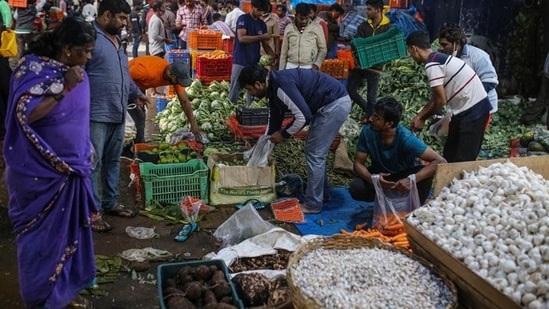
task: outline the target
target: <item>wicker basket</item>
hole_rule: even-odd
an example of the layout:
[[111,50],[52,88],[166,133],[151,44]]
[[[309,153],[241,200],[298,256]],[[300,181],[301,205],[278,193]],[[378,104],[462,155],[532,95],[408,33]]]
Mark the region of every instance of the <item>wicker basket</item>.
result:
[[446,309],[453,309],[458,307],[457,296],[457,290],[453,282],[451,281],[435,267],[424,259],[411,253],[403,248],[393,246],[376,239],[370,239],[362,237],[346,235],[335,235],[330,237],[320,237],[299,246],[297,250],[290,256],[287,268],[287,279],[294,308],[299,309],[318,309],[323,308],[316,299],[308,297],[302,293],[301,288],[294,283],[292,272],[293,268],[306,253],[320,248],[332,250],[343,249],[377,248],[401,253],[419,262],[429,269],[443,281],[449,288],[452,294],[451,304]]

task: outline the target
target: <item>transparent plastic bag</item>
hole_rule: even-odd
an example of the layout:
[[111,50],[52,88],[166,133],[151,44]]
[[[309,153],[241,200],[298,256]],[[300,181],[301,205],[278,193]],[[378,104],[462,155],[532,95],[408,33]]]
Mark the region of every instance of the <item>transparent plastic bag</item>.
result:
[[441,119],[430,126],[429,129],[430,133],[442,144],[444,144],[448,135],[449,123],[451,119],[451,115],[449,114],[448,114]]
[[200,213],[206,213],[215,210],[215,208],[204,203],[204,201],[200,199],[189,196],[185,196],[180,205],[183,216],[188,223],[196,222]]
[[233,246],[251,237],[267,232],[275,226],[273,225],[262,218],[250,202],[249,203],[245,206],[237,211],[217,228],[213,235],[222,242],[221,247]]
[[125,229],[126,233],[131,237],[139,239],[147,239],[158,238],[160,234],[156,233],[154,226],[153,228],[141,227],[127,226]]
[[421,206],[419,198],[419,194],[417,188],[415,174],[412,174],[407,177],[410,179],[410,190],[405,193],[400,193],[394,190],[382,188],[379,179],[380,178],[379,174],[372,175],[372,182],[375,188],[376,194],[374,211],[373,226],[382,232],[386,231],[390,234],[392,227],[399,224],[402,225],[403,223],[401,219],[414,210]]
[[269,158],[274,148],[274,144],[270,140],[270,136],[266,135],[262,135],[258,140],[256,144],[250,149],[244,152],[244,160],[247,160],[247,166],[264,167],[268,165]]

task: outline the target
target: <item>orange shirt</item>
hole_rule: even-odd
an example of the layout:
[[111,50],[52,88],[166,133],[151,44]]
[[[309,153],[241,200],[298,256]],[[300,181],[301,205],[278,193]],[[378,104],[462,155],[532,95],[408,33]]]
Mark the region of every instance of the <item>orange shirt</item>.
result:
[[[136,85],[142,90],[164,86],[171,85],[170,81],[163,78],[163,73],[166,67],[168,67],[170,63],[168,61],[157,56],[140,56],[129,61],[129,72]],[[180,91],[184,91],[184,87],[178,84],[174,85],[174,87],[176,92]]]

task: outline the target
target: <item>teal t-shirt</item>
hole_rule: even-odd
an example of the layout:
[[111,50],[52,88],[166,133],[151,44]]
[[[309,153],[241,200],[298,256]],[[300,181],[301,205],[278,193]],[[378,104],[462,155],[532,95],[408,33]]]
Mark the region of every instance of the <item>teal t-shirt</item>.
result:
[[357,142],[357,151],[367,153],[371,159],[372,164],[370,168],[372,173],[396,173],[415,166],[416,164],[416,158],[420,156],[427,148],[426,144],[409,130],[401,125],[397,126],[393,142],[389,145],[382,145],[380,132],[372,131],[369,124],[363,127]]

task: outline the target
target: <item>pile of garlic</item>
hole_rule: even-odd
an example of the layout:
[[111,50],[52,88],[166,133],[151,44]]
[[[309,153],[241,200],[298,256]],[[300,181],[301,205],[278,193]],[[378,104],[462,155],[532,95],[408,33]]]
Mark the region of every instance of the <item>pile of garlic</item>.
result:
[[464,173],[463,179],[454,179],[450,187],[445,187],[437,197],[426,205],[416,210],[407,218],[408,222],[437,244],[519,304],[527,308],[549,308],[549,216],[549,181],[525,167],[518,167],[507,160],[505,163],[496,163],[472,172]]

